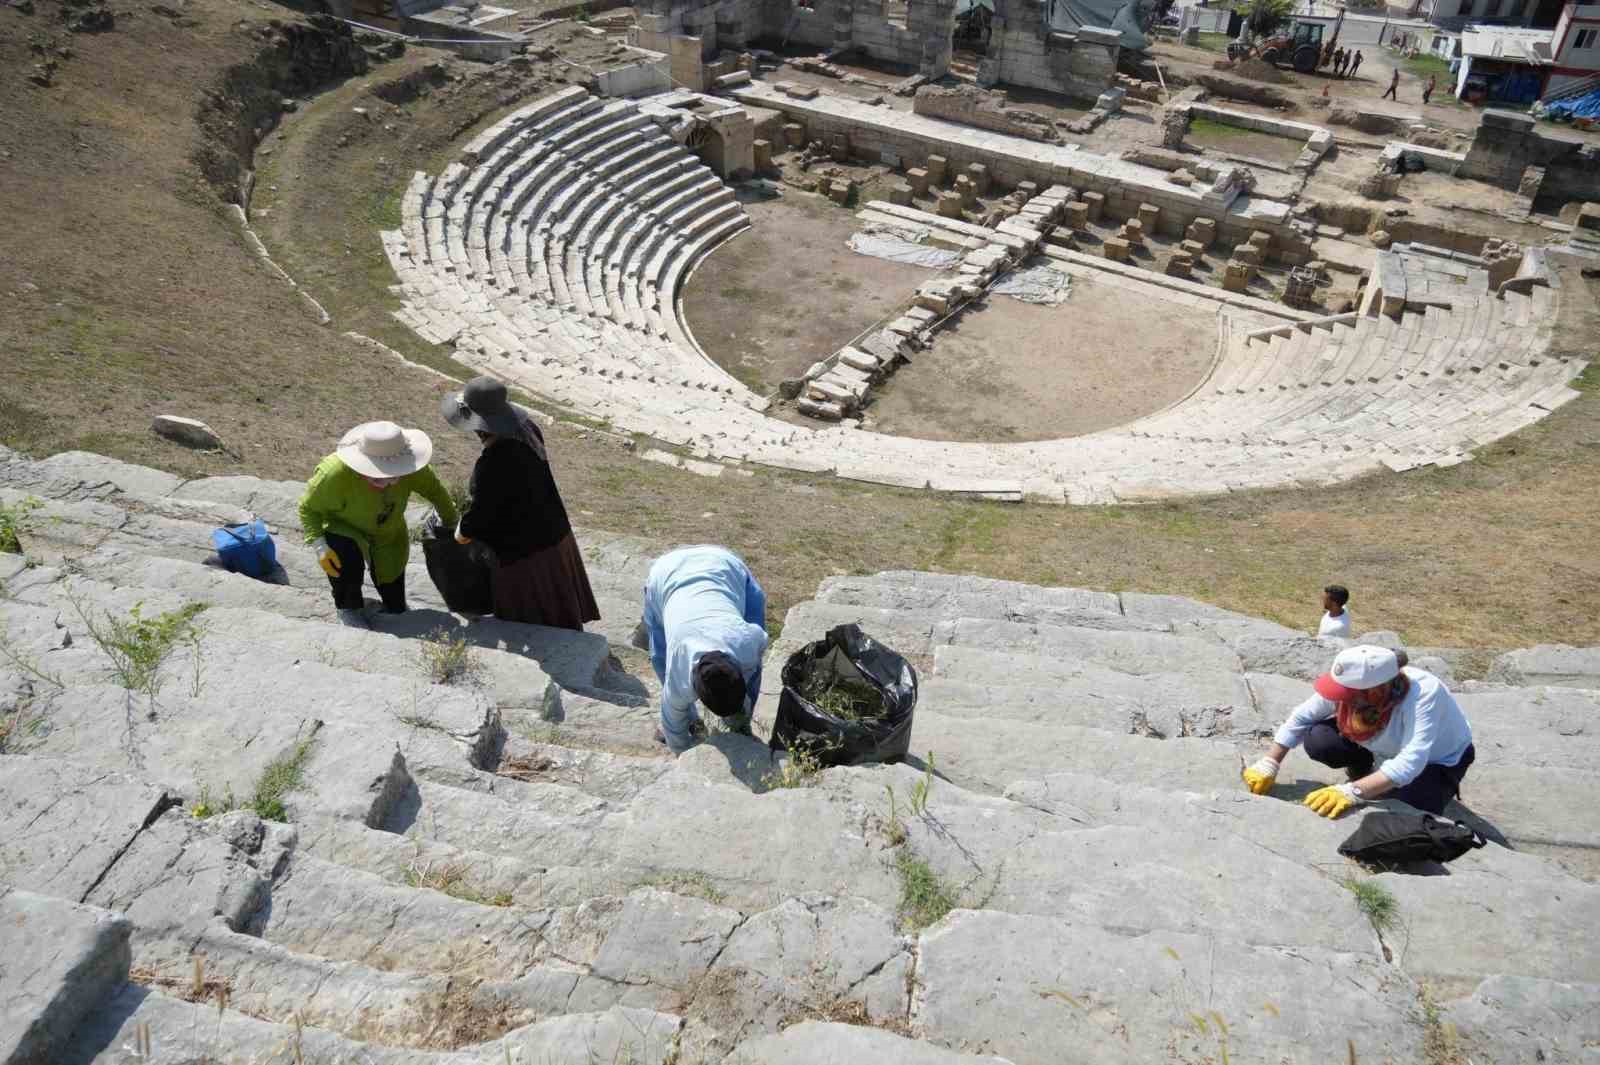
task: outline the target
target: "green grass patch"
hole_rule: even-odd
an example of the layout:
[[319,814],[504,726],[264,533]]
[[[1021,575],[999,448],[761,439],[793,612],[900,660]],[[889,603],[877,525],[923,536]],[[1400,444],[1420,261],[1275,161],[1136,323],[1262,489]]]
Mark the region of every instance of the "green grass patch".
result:
[[1211,52],[1226,54],[1230,39],[1226,33],[1199,33],[1196,42],[1192,47]]
[[315,732],[296,743],[290,751],[269,763],[264,769],[254,789],[249,805],[261,819],[283,822],[288,820],[284,799],[287,794],[301,786],[304,779],[305,764],[314,748],[315,737]]
[[1386,887],[1374,880],[1350,877],[1341,882],[1354,896],[1358,908],[1380,934],[1393,927],[1398,921],[1398,902]]
[[419,652],[424,672],[433,684],[450,684],[468,681],[476,675],[480,667],[464,637],[454,636],[442,625],[419,643]]
[[1439,87],[1436,93],[1443,92],[1448,95],[1448,86],[1454,86],[1454,76],[1450,71],[1448,61],[1432,55],[1425,54],[1401,60],[1404,71],[1422,78],[1436,76],[1439,81]]
[[815,753],[804,747],[796,747],[787,751],[782,763],[762,777],[761,783],[766,791],[806,788],[815,784],[824,767]]
[[939,921],[960,904],[958,890],[943,880],[931,866],[908,845],[903,845],[896,851],[895,868],[901,887],[898,911],[903,928],[911,932],[918,932]]

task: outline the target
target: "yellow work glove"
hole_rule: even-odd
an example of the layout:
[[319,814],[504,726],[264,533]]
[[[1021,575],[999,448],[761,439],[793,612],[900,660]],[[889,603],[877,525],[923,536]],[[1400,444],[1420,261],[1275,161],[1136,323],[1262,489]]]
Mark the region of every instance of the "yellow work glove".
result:
[[1363,800],[1357,795],[1350,783],[1324,787],[1311,792],[1304,800],[1304,804],[1319,814],[1330,819],[1335,819],[1354,806],[1361,804]]
[[1272,787],[1279,769],[1279,763],[1271,758],[1264,756],[1242,771],[1242,778],[1250,792],[1255,795],[1265,795]]
[[342,563],[337,553],[329,546],[324,538],[320,538],[312,542],[312,548],[316,556],[319,565],[329,578],[337,579],[341,574]]

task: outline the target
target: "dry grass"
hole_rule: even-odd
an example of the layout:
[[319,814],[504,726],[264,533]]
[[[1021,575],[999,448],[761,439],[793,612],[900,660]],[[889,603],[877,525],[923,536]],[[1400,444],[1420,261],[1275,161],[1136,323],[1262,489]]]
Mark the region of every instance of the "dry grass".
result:
[[[460,479],[477,448],[441,432],[436,378],[397,367],[341,338],[347,328],[372,333],[416,360],[448,368],[447,354],[384,322],[392,280],[376,237],[405,171],[437,161],[467,120],[533,84],[479,67],[480,80],[366,121],[349,110],[372,100],[371,87],[423,65],[421,53],[332,90],[296,116],[263,168],[260,228],[271,250],[335,315],[333,328],[315,326],[291,291],[264,272],[187,161],[195,138],[194,107],[223,66],[249,56],[253,39],[233,24],[283,13],[193,0],[182,28],[150,17],[120,21],[115,33],[75,36],[56,88],[14,92],[0,115],[0,151],[8,152],[0,208],[10,227],[0,266],[0,334],[9,385],[0,401],[0,442],[43,454],[75,446],[188,474],[302,478],[348,426],[383,414],[430,429],[446,479]],[[1052,584],[1184,594],[1310,630],[1321,586],[1333,579],[1350,586],[1359,626],[1397,629],[1409,643],[1501,647],[1548,641],[1600,644],[1600,564],[1589,532],[1600,520],[1600,410],[1592,393],[1457,468],[1373,476],[1337,489],[1286,489],[1184,503],[1081,509],[968,502],[770,471],[711,480],[632,457],[617,438],[565,423],[548,433],[553,463],[578,525],[623,530],[664,542],[723,542],[744,554],[768,589],[773,618],[812,593],[820,576],[894,568],[939,569]],[[243,457],[183,451],[148,433],[150,416],[168,411],[205,418]],[[1560,334],[1571,353],[1591,357],[1597,284],[1566,273]],[[30,65],[23,14],[0,6],[0,65],[19,86]],[[41,22],[55,16],[55,0],[38,0]]]
[[508,893],[484,893],[473,880],[465,862],[443,862],[423,861],[419,856],[405,869],[404,880],[407,886],[432,890],[466,902],[495,907],[510,907],[514,900]]

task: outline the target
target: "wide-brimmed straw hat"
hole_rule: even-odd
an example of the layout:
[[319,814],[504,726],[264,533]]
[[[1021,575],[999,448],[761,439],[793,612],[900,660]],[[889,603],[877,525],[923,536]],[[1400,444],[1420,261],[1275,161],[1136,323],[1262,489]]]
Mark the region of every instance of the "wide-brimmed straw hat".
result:
[[336,454],[347,467],[364,476],[379,478],[401,477],[423,468],[431,460],[432,444],[426,433],[419,429],[405,429],[393,422],[376,421],[359,425],[347,432],[339,443]]
[[441,401],[441,411],[445,419],[455,428],[506,436],[521,436],[528,414],[523,409],[509,402],[506,387],[500,380],[487,376],[480,376],[469,381],[460,393],[447,394]]

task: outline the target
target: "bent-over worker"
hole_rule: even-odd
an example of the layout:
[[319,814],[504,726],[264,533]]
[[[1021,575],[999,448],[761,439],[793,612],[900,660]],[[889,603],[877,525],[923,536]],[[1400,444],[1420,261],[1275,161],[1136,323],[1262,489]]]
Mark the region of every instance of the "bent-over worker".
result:
[[404,429],[392,422],[380,421],[361,424],[344,435],[335,452],[319,462],[299,502],[299,514],[306,542],[313,547],[319,564],[329,579],[335,606],[343,623],[365,628],[363,588],[364,569],[370,568],[385,613],[404,613],[407,609],[404,580],[411,545],[404,511],[413,492],[431,502],[444,522],[453,527],[457,519],[455,504],[429,464],[433,446],[427,434],[417,429]]
[[1305,805],[1332,819],[1355,805],[1387,796],[1436,815],[1459,793],[1461,781],[1475,757],[1470,724],[1446,686],[1430,672],[1406,664],[1403,655],[1383,647],[1360,645],[1339,652],[1329,671],[1314,682],[1315,693],[1298,706],[1277,731],[1270,752],[1243,771],[1242,777],[1252,794],[1265,794],[1272,786],[1284,757],[1302,742],[1312,760],[1347,771],[1348,783],[1320,788],[1306,797]]
[[660,723],[655,737],[676,754],[691,748],[705,733],[695,703],[722,718],[730,730],[749,734],[750,713],[760,690],[762,657],[769,641],[764,626],[766,594],[743,561],[724,547],[700,545],[675,549],[653,562],[644,587],[642,627],[647,635],[653,670],[662,684]]

